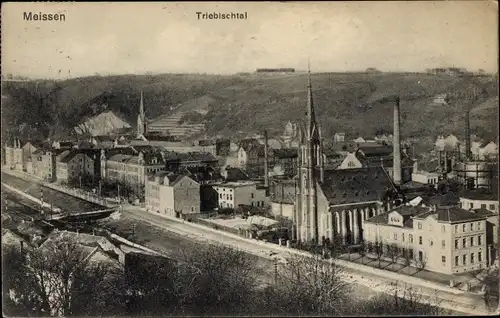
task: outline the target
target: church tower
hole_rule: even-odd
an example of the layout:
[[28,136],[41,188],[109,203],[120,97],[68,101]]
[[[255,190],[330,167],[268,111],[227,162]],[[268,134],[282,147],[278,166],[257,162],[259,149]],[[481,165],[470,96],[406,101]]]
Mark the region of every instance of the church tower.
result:
[[[321,138],[321,133],[315,117],[314,105],[312,93],[311,76],[309,71],[307,106],[305,115],[306,118],[305,127],[299,126],[299,169],[298,174],[299,178],[298,185],[298,195],[296,204],[297,214],[297,240],[304,242],[308,242],[313,241],[319,245],[318,218],[318,199],[317,190],[318,184],[322,182],[323,174],[323,152]],[[304,127],[305,129],[304,133],[301,132]]]
[[146,121],[144,109],[143,96],[143,91],[141,91],[140,106],[139,113],[137,119],[137,137],[144,136],[147,132]]

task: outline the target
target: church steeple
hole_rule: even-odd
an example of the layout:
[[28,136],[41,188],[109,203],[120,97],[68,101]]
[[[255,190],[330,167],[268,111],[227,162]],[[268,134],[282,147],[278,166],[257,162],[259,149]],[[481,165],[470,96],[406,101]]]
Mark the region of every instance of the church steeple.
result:
[[139,111],[137,119],[137,137],[143,136],[143,135],[147,133],[146,122],[145,114],[144,109],[143,95],[143,91],[141,89],[140,103],[139,107]]

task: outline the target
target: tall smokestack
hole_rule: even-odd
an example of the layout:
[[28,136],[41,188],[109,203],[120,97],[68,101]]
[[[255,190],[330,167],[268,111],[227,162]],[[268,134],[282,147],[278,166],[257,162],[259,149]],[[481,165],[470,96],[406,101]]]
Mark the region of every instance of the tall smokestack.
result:
[[265,161],[264,164],[264,175],[265,173],[264,179],[264,183],[265,187],[268,187],[269,183],[268,177],[269,179],[268,166],[268,138],[267,129],[264,133],[264,143],[265,141],[264,148]]
[[470,111],[468,110],[466,111],[465,122],[465,156],[466,160],[470,160],[471,156],[471,148],[470,129]]
[[398,185],[401,184],[401,160],[400,137],[400,101],[399,96],[395,96],[394,115],[394,125],[393,130],[394,128],[393,139],[393,177],[394,183]]

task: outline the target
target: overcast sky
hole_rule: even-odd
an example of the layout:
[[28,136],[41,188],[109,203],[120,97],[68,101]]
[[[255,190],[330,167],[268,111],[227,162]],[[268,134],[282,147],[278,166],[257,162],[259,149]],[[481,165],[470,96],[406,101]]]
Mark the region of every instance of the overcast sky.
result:
[[[498,53],[498,7],[496,1],[480,1],[434,2],[419,2],[243,3],[14,3],[2,4],[2,72],[25,76],[59,78],[101,74],[185,72],[218,73],[232,73],[250,71],[265,67],[291,67],[304,70],[310,57],[312,71],[339,71],[362,70],[372,66],[385,71],[422,71],[426,68],[456,66],[475,71],[481,68],[494,73],[497,69]],[[248,20],[197,20],[196,12],[248,12]],[[65,13],[66,22],[23,21],[23,11],[36,13]]]

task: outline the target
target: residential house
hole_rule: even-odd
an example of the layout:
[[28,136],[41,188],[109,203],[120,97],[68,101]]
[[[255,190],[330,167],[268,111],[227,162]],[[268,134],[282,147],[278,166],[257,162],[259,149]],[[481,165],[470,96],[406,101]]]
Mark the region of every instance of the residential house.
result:
[[339,132],[334,134],[334,142],[344,142],[345,140],[345,133],[341,132]]
[[200,184],[187,176],[164,171],[161,171],[148,178],[145,189],[145,197],[146,207],[152,212],[173,217],[180,217],[184,215],[200,213],[201,202],[200,201]]
[[34,152],[33,167],[33,174],[39,178],[52,182],[55,181],[57,176],[56,171],[57,171],[56,166],[57,166],[56,159],[58,155],[66,150],[60,149],[42,149]]
[[437,173],[424,171],[418,169],[418,162],[415,161],[414,164],[413,170],[411,176],[411,180],[418,183],[431,185],[436,189],[438,188],[438,184],[440,180],[440,175]]
[[460,206],[461,208],[470,210],[475,209],[484,209],[499,214],[499,207],[498,192],[480,188],[480,189],[465,190],[458,193],[460,200]]
[[63,151],[60,155],[56,156],[56,180],[63,182],[69,182],[78,177],[88,176],[96,180],[100,179],[101,173],[99,150],[97,149],[74,149]]
[[5,148],[5,164],[9,169],[13,169],[22,171],[24,165],[23,158],[23,151],[20,140],[16,138],[6,143]]
[[219,196],[218,204],[219,208],[235,208],[241,205],[251,206],[265,208],[268,206],[268,202],[265,189],[258,188],[257,183],[252,181],[241,181],[237,182],[227,182],[215,185],[214,188],[217,192]]
[[442,196],[440,203],[436,206],[414,206],[410,204],[400,206],[386,213],[376,216],[365,221],[366,242],[370,247],[377,243],[382,243],[386,252],[389,246],[394,246],[399,256],[408,251],[410,257],[418,263],[425,264],[425,269],[439,273],[452,274],[475,271],[486,267],[488,263],[488,250],[486,244],[486,215],[461,209],[457,206],[458,199],[453,193]]
[[165,169],[165,164],[164,155],[161,151],[150,146],[135,146],[134,147],[107,149],[109,150],[102,149],[100,158],[101,162],[101,177],[110,180],[126,182],[132,185],[146,185],[147,176]]

